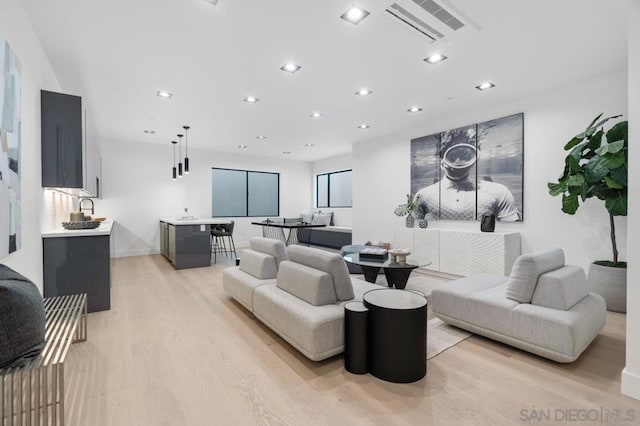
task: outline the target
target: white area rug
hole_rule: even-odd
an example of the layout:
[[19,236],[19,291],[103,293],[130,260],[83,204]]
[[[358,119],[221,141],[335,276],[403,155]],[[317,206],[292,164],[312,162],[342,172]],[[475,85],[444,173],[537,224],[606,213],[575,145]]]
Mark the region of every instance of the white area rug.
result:
[[[418,272],[413,272],[408,281],[406,289],[419,291],[427,297],[428,301],[427,351],[427,359],[430,359],[448,349],[456,345],[471,336],[472,334],[464,330],[448,325],[439,319],[434,317],[432,312],[430,296],[433,289],[440,286],[446,286],[450,280],[429,275]],[[376,283],[382,286],[387,286],[386,280],[382,272],[378,277]],[[355,277],[365,280],[363,275],[351,275]]]
[[427,332],[427,359],[430,359],[448,349],[456,345],[471,336],[472,334],[464,330],[449,325],[437,318],[435,318],[428,321]]

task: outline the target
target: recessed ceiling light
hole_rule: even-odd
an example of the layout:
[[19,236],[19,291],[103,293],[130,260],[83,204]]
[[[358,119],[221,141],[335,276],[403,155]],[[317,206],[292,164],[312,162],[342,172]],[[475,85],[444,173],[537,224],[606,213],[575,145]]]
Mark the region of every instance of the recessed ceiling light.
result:
[[313,147],[316,145],[309,143],[304,145],[306,146],[304,147]]
[[287,151],[283,151],[282,153],[286,155],[288,155],[292,153],[288,151]]
[[486,81],[475,87],[479,90],[482,91],[490,89],[496,86],[495,85],[495,84],[489,81]]
[[248,96],[242,101],[249,103],[255,103],[259,102],[260,99],[253,96]]
[[238,145],[238,148],[243,149],[247,148],[249,146],[243,145]]
[[422,111],[422,108],[421,108],[417,106],[411,106],[407,111],[411,113],[416,113]]
[[362,124],[357,127],[360,129],[367,129],[371,127],[370,125],[366,124]]
[[324,113],[320,112],[314,112],[310,114],[310,117],[315,119],[322,118],[324,115]]
[[294,73],[301,69],[301,66],[292,63],[288,63],[284,65],[280,68],[283,71],[291,73]]
[[366,88],[363,88],[354,93],[360,96],[365,96],[369,95],[373,93],[374,92]]
[[261,135],[256,136],[257,139],[263,140],[267,138],[268,137]]
[[366,18],[370,13],[367,11],[356,6],[352,7],[341,15],[340,18],[353,24],[356,25]]
[[436,53],[424,59],[424,61],[430,64],[436,64],[443,61],[447,59],[447,57],[439,53]]
[[144,133],[147,134],[151,134],[151,135],[155,134],[155,131],[153,130],[144,130]]
[[169,99],[172,98],[173,94],[169,92],[165,91],[157,91],[157,96],[160,97]]

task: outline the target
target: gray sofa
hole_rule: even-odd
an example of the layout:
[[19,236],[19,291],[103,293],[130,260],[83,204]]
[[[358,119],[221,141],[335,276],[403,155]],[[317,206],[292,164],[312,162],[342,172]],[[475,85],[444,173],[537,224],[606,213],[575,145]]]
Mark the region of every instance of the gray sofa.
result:
[[225,291],[252,312],[259,319],[309,359],[319,361],[340,353],[344,351],[344,303],[355,300],[361,300],[366,291],[381,287],[361,280],[351,278],[344,261],[338,254],[303,246],[290,246],[286,249],[280,241],[264,238],[251,238],[250,249],[243,250],[239,266],[223,270],[223,287]]
[[606,321],[606,310],[604,298],[589,291],[584,271],[577,266],[565,266],[563,250],[558,249],[520,256],[516,261],[510,277],[482,274],[457,280],[432,292],[432,305],[434,314],[447,323],[558,362],[571,362],[576,360],[602,329]]

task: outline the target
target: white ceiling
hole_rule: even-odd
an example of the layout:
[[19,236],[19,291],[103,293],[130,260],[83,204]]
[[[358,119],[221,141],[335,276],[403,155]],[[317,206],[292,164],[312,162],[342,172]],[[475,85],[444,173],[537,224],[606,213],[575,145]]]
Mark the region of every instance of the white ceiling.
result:
[[[220,0],[217,7],[199,0],[22,0],[65,91],[84,96],[94,134],[102,139],[166,144],[167,150],[183,124],[191,125],[190,146],[283,158],[282,150],[293,152],[287,158],[311,161],[350,151],[351,144],[415,127],[436,115],[489,106],[626,67],[626,2],[621,0],[449,0],[482,28],[480,32],[468,26],[433,46],[392,20],[384,11],[392,0]],[[338,18],[355,3],[372,13],[357,27]],[[450,58],[435,66],[422,62],[425,57],[438,50]],[[279,67],[289,61],[303,66],[297,74],[282,73]],[[474,86],[489,79],[498,87],[479,93]],[[363,86],[375,92],[365,98],[352,94]],[[158,89],[175,93],[171,101],[156,97]],[[262,99],[257,105],[241,102],[249,94]],[[326,113],[323,119],[313,120],[308,115],[315,110]],[[415,104],[425,109],[412,115],[405,110]],[[368,130],[357,129],[362,122],[373,126]],[[145,128],[156,130],[156,135],[144,135]],[[255,136],[264,134],[269,138],[260,142]],[[402,4],[413,4],[411,0],[395,0]],[[236,147],[241,144],[250,146],[242,151]]]

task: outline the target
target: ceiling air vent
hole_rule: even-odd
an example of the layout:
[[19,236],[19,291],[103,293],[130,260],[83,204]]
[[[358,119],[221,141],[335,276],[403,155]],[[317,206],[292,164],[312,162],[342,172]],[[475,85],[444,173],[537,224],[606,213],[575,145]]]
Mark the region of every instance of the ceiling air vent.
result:
[[459,20],[446,10],[439,4],[432,0],[413,0],[413,2],[419,6],[427,12],[437,18],[441,22],[446,25],[451,29],[455,31],[459,30],[460,28],[464,27],[464,23]]
[[401,22],[405,28],[411,29],[415,34],[416,30],[421,37],[426,37],[430,43],[434,43],[446,38],[458,38],[460,33],[465,33],[464,29],[473,28],[477,31],[482,31],[481,27],[461,11],[449,0],[396,0],[385,11],[397,22]]
[[438,40],[444,37],[444,35],[428,24],[401,6],[395,3],[386,9],[386,12],[400,21],[416,30],[428,38],[433,42]]

